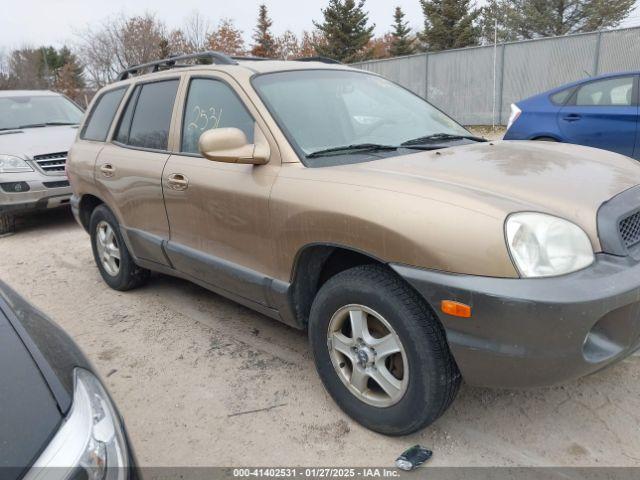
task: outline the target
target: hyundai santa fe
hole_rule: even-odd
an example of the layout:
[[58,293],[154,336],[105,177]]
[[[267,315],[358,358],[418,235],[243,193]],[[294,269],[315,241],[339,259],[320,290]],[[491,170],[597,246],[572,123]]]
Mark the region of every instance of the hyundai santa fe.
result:
[[71,206],[78,221],[89,233],[96,264],[107,285],[123,291],[142,285],[153,271],[187,279],[294,327],[307,330],[317,370],[327,390],[343,410],[366,427],[390,435],[408,434],[434,422],[452,404],[462,378],[471,385],[518,387],[554,384],[594,372],[627,356],[640,345],[640,167],[630,158],[590,148],[541,142],[488,142],[476,137],[426,101],[382,77],[325,61],[258,61],[209,52],[132,67],[96,95],[70,154],[69,175],[74,193]]

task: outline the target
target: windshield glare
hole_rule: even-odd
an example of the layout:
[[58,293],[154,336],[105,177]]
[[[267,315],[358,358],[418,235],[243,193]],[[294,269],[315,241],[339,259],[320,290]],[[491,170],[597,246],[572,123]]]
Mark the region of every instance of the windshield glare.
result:
[[[397,146],[406,141],[425,136],[440,133],[455,135],[471,135],[468,131],[424,100],[401,87],[378,76],[358,72],[334,70],[307,70],[260,75],[254,81],[254,86],[289,137],[305,155],[321,150],[341,146],[371,143]],[[313,161],[322,162],[321,158]]]
[[35,96],[20,96],[0,97],[0,129],[11,129],[23,127],[30,125],[39,125],[47,123],[63,123],[78,124],[82,118],[83,112],[78,107],[65,97],[57,95]]

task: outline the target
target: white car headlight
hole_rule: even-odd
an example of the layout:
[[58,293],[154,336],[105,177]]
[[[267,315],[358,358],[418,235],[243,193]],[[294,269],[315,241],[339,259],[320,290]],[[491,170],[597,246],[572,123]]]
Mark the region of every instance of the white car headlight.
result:
[[580,270],[592,264],[595,258],[592,246],[586,233],[578,226],[566,220],[547,214],[528,212],[511,214],[506,220],[506,241],[512,257],[522,277],[541,277],[556,276]]
[[75,478],[114,480],[123,480],[127,478],[129,460],[125,437],[120,420],[106,392],[96,377],[87,370],[76,368],[75,373],[75,389],[71,410],[56,434],[24,478],[30,480],[53,480]]
[[34,171],[33,170],[26,161],[18,157],[12,155],[0,154],[0,174],[5,173],[18,173],[23,172]]

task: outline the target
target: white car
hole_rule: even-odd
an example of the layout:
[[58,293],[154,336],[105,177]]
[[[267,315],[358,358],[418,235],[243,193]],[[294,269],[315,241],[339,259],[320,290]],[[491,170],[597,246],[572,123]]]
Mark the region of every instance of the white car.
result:
[[67,153],[76,136],[78,125],[83,115],[82,109],[63,95],[49,91],[0,91],[0,234],[13,230],[15,215],[67,205],[72,192],[65,171]]

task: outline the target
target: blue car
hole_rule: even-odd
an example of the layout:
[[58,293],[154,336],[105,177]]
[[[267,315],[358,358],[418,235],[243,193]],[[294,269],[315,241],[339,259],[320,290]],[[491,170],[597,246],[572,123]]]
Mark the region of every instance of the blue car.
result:
[[639,72],[626,72],[599,76],[575,82],[521,101],[511,106],[512,111],[505,140],[542,140],[578,144],[612,151],[640,160],[640,130],[638,126],[639,108]]

